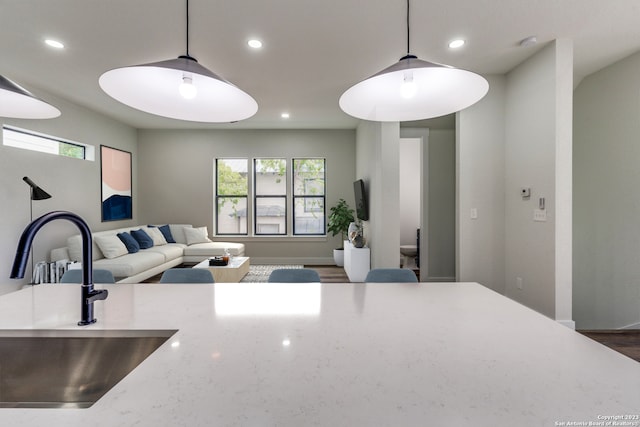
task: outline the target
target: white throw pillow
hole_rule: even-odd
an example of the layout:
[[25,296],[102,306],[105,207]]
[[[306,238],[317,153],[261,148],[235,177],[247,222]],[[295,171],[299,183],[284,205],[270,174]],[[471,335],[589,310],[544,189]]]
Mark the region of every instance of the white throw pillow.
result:
[[94,236],[93,238],[99,248],[102,252],[106,258],[110,259],[118,257],[123,255],[128,254],[128,250],[122,241],[115,235],[109,235],[107,236]]
[[145,232],[152,238],[154,246],[164,245],[168,244],[164,236],[161,231],[157,228],[153,227],[146,227]]
[[193,228],[184,228],[184,231],[187,242],[187,245],[191,245],[199,243],[206,243],[212,241],[208,237],[208,231],[206,225],[205,227]]

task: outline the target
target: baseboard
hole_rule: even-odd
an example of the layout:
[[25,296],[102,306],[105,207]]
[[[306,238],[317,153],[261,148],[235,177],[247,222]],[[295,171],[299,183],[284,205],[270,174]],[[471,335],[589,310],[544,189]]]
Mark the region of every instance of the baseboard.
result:
[[250,263],[254,265],[270,265],[289,264],[312,265],[335,265],[333,257],[250,257]]
[[556,322],[573,330],[575,330],[575,321],[571,320],[556,320]]
[[624,329],[640,329],[640,322],[638,322],[636,323],[624,326],[618,329],[626,330]]

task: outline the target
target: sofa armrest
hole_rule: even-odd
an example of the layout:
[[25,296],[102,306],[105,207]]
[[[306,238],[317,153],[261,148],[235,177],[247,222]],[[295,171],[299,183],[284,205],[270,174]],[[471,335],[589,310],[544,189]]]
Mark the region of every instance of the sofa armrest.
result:
[[65,247],[61,248],[56,248],[52,250],[51,249],[50,257],[50,261],[54,262],[55,261],[66,260],[70,259],[69,256],[68,249]]

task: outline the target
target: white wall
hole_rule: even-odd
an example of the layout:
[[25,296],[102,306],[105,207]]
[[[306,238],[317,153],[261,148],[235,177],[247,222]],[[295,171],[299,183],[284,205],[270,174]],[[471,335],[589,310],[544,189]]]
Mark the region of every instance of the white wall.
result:
[[[29,186],[21,180],[23,176],[28,176],[52,196],[51,200],[33,201],[33,218],[54,210],[66,210],[78,214],[96,231],[135,224],[139,205],[137,198],[136,139],[136,130],[128,126],[61,99],[45,95],[40,91],[38,95],[57,106],[63,114],[58,118],[46,120],[23,120],[0,118],[0,123],[59,137],[67,140],[94,145],[96,150],[96,161],[86,161],[31,151],[0,145],[0,206],[2,220],[0,224],[0,294],[12,291],[29,282],[31,272],[29,267],[24,280],[13,280],[9,278],[17,243],[20,235],[29,222]],[[133,157],[133,220],[101,223],[100,159],[99,154],[101,144],[131,152]],[[52,248],[66,246],[66,237],[79,233],[74,225],[65,221],[56,221],[44,227],[34,241],[34,257],[36,261],[48,259],[49,252]]]
[[606,329],[630,327],[640,328],[640,100],[640,54],[635,54],[585,78],[575,90],[574,141],[574,187],[573,234],[574,252],[573,287],[574,313],[577,329]]
[[[558,122],[572,123],[571,111],[560,107],[558,97],[564,99],[572,94],[572,81],[566,82],[566,72],[572,73],[572,47],[564,42],[553,42],[508,74],[507,81],[505,126],[506,194],[506,273],[505,277],[506,295],[552,318],[556,318],[557,303],[555,286],[567,286],[556,281],[556,268],[566,269],[571,263],[570,249],[563,252],[564,259],[558,259],[556,235],[566,224],[557,223],[558,206],[570,204],[571,200],[559,199],[556,194],[556,181],[560,179],[558,160],[569,162],[569,172],[571,157],[562,156],[565,143],[559,133]],[[545,198],[547,222],[537,222],[533,220],[533,212],[538,206],[540,198]],[[520,195],[520,187],[531,187],[531,198],[525,201]],[[557,320],[570,320],[571,304],[560,312],[568,314],[569,318]],[[568,60],[558,61],[558,54],[570,55]],[[522,278],[522,290],[517,287],[517,278]],[[569,66],[568,70],[560,68]]]
[[[457,174],[457,233],[456,238],[457,264],[457,281],[476,281],[504,295],[505,289],[505,143],[504,141],[506,76],[484,76],[489,80],[490,89],[488,93],[481,101],[457,114],[456,148]],[[477,211],[477,219],[471,219],[471,209]]]
[[[353,182],[355,178],[355,131],[351,130],[139,130],[138,135],[138,162],[140,181],[140,216],[146,223],[173,222],[206,226],[213,233],[214,188],[213,166],[215,157],[238,157],[251,159],[255,157],[283,157],[289,159],[297,157],[326,157],[327,212],[342,197],[353,207],[354,203]],[[339,236],[329,237],[222,237],[214,239],[244,242],[247,254],[259,262],[333,263],[332,249],[341,246]]]
[[[567,40],[558,40],[550,44],[509,73],[505,78],[491,78],[491,88],[488,97],[458,115],[459,221],[459,280],[476,280],[554,319],[572,326],[571,301],[571,116],[573,59],[572,43]],[[533,215],[540,198],[545,198],[546,222],[533,221]],[[531,188],[531,198],[523,199],[519,193],[522,187]],[[472,208],[477,208],[478,219],[470,219]],[[499,279],[500,271],[504,266],[504,282]],[[504,248],[499,242],[504,235]],[[518,286],[518,277],[523,285]]]
[[421,200],[421,193],[422,189],[421,180],[421,146],[422,140],[419,138],[401,138],[399,146],[399,175],[400,219],[399,223],[400,227],[400,245],[416,245],[416,230],[420,228]]
[[356,136],[356,177],[364,180],[369,199],[370,219],[364,223],[364,236],[371,251],[371,268],[399,267],[400,228],[398,223],[399,213],[399,141],[400,137],[399,122],[388,123],[361,121],[358,126]]

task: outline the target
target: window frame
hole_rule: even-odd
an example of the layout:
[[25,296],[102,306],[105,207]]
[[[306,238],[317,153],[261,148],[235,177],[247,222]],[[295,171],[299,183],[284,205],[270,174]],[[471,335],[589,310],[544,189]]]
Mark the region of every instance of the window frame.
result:
[[[72,141],[62,138],[17,127],[7,125],[3,125],[2,128],[3,133],[2,137],[4,146],[42,153],[55,155],[63,157],[84,160],[94,160],[95,154],[95,149],[93,146]],[[66,154],[60,149],[65,146],[81,149],[82,156],[74,156]],[[48,147],[48,149],[40,149],[36,143],[20,139],[15,135],[24,135],[31,138],[36,138],[42,145],[42,147]],[[13,138],[8,138],[8,136],[13,136]],[[17,142],[8,142],[8,140]]]
[[[253,213],[252,217],[253,221],[253,236],[265,236],[284,237],[288,236],[289,211],[288,207],[289,203],[289,196],[287,193],[289,172],[288,159],[284,157],[255,157],[253,160],[253,167],[252,171],[253,175]],[[285,182],[284,186],[285,194],[258,194],[258,178],[257,163],[261,160],[280,160],[284,161],[285,167],[285,171],[284,176]],[[260,225],[269,225],[267,224],[258,224],[258,199],[284,199],[284,230],[280,233],[264,233],[258,231]]]
[[[292,236],[327,236],[327,231],[326,192],[326,181],[327,175],[326,158],[322,157],[297,157],[291,159],[291,166],[292,182],[291,186],[292,212]],[[321,160],[323,164],[321,180],[323,184],[322,189],[323,190],[321,195],[310,195],[306,194],[300,195],[296,195],[295,180],[293,177],[296,173],[296,160]],[[303,208],[307,213],[307,200],[322,198],[322,206],[321,211],[313,210],[310,212],[322,212],[323,221],[322,222],[322,231],[317,233],[302,233],[296,232],[296,203],[297,199],[303,199]],[[304,186],[306,190],[306,183],[309,179],[304,179]],[[318,179],[314,177],[314,181]]]
[[[245,157],[223,157],[215,159],[214,190],[215,233],[216,236],[249,236],[249,215],[251,208],[249,203],[251,190],[250,185],[250,181],[249,159]],[[218,167],[219,161],[224,161],[226,160],[245,160],[247,163],[247,193],[243,195],[238,194],[228,195],[219,195],[219,165]],[[221,199],[228,199],[231,198],[244,199],[246,202],[246,213],[245,217],[246,219],[245,232],[234,233],[222,232],[220,230],[220,213],[218,209],[219,203]]]

